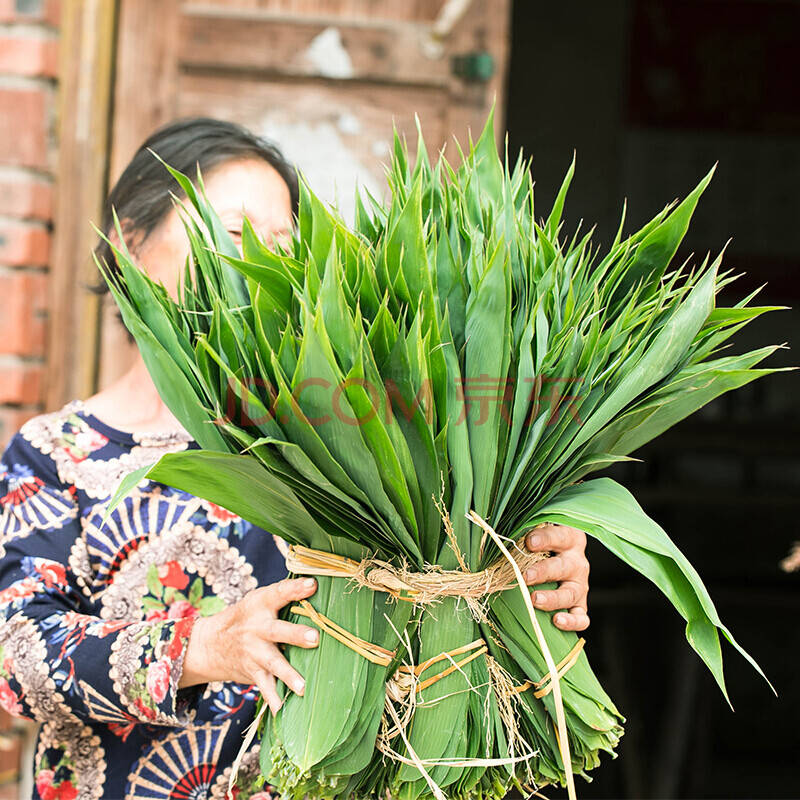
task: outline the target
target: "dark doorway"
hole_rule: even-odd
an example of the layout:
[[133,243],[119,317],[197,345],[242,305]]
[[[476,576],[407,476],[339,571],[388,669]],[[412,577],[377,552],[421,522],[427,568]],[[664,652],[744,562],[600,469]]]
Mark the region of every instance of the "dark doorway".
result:
[[[546,213],[575,150],[578,168],[565,212],[568,225],[598,223],[597,242],[612,241],[624,199],[629,198],[628,231],[646,221],[672,199],[685,196],[717,160],[716,176],[701,202],[680,256],[716,254],[732,236],[723,264],[745,274],[719,300],[735,302],[766,281],[759,303],[794,306],[794,310],[771,313],[735,336],[735,350],[786,341],[797,349],[774,354],[770,366],[800,364],[800,92],[795,62],[800,46],[800,3],[774,0],[633,0],[611,3],[580,0],[557,4],[520,0],[515,4],[508,98],[509,152],[532,154],[538,206]],[[780,694],[777,700],[756,672],[728,646],[725,650],[728,687],[735,714],[685,640],[681,620],[655,588],[591,544],[592,586],[587,650],[594,667],[628,721],[617,761],[607,760],[578,791],[581,798],[798,798],[796,721],[800,718],[800,689],[795,658],[800,654],[800,573],[785,574],[778,565],[800,534],[800,372],[775,374],[716,401],[639,452],[642,463],[614,468],[614,477],[626,485],[694,563],[709,588],[724,622],[760,663]],[[566,796],[557,791],[545,790],[547,797]]]

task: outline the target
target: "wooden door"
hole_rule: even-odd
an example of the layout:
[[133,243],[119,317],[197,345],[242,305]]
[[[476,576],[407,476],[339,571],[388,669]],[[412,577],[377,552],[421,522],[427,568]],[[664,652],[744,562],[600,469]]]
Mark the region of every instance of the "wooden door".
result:
[[[324,199],[333,200],[335,191],[345,213],[352,207],[355,181],[380,194],[384,186],[383,163],[388,156],[393,124],[413,142],[417,114],[431,150],[440,148],[454,135],[464,143],[470,129],[479,131],[495,97],[497,131],[502,130],[510,0],[120,0],[110,175],[113,183],[143,139],[157,126],[176,117],[203,115],[233,120],[276,141]],[[105,309],[101,333],[99,385],[106,385],[125,370],[132,354],[111,307]]]

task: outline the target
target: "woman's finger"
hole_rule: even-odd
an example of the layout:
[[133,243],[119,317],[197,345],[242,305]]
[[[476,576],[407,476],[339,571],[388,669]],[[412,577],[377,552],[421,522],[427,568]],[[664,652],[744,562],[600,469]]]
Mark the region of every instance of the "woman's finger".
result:
[[285,657],[274,644],[268,644],[259,655],[259,664],[260,668],[269,672],[284,683],[287,687],[300,696],[304,695],[305,683],[303,678],[289,663]]
[[555,626],[564,631],[582,631],[587,629],[590,624],[590,619],[584,608],[580,606],[575,606],[567,612],[561,611],[554,616],[554,622]]
[[257,603],[263,608],[277,612],[289,603],[305,599],[313,595],[317,587],[317,581],[312,578],[298,578],[296,579],[287,579],[253,591],[247,597],[253,596],[252,602]]
[[585,547],[586,537],[584,532],[572,527],[552,524],[547,524],[530,532],[526,537],[526,546],[531,552],[548,551],[560,552],[578,547]]
[[281,700],[277,693],[275,680],[274,676],[264,670],[260,670],[254,675],[254,679],[259,690],[262,696],[269,707],[274,717],[277,714],[282,704]]
[[305,648],[315,648],[319,642],[319,632],[311,627],[278,619],[271,619],[264,622],[261,631],[264,638],[270,642],[293,645]]
[[588,562],[578,560],[571,556],[560,555],[548,558],[530,567],[524,575],[527,585],[534,585],[551,582],[559,582],[567,580],[583,581],[587,583],[588,575]]
[[542,590],[534,592],[531,599],[535,607],[547,611],[553,611],[571,608],[582,604],[585,600],[584,587],[574,581],[565,581],[555,590]]

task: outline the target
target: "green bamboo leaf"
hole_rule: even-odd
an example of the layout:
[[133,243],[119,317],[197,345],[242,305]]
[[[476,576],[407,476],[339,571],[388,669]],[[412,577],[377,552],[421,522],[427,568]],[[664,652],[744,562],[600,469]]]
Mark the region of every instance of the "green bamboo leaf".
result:
[[306,327],[292,386],[293,392],[298,395],[297,404],[336,460],[369,499],[372,505],[384,519],[398,541],[415,561],[422,560],[418,546],[391,502],[380,482],[375,480],[377,468],[374,458],[361,437],[356,415],[341,391],[344,377],[333,364],[333,357],[321,317],[317,317],[314,324]]
[[418,543],[419,533],[416,514],[409,490],[408,481],[412,479],[413,472],[408,461],[404,469],[389,433],[381,418],[382,405],[379,387],[366,379],[363,367],[363,354],[359,352],[355,363],[343,382],[344,392],[357,424],[362,439],[371,453],[377,467],[377,473],[387,494],[401,518],[405,527]]
[[567,193],[574,175],[576,157],[573,153],[573,159],[560,188],[550,214],[544,226],[544,233],[550,239],[555,239],[560,224]]
[[130,472],[121,480],[113,494],[110,501],[106,507],[100,527],[101,530],[115,510],[136,487],[145,480],[148,472],[153,464],[147,464]]
[[631,368],[627,370],[619,383],[603,401],[596,412],[583,424],[573,446],[577,446],[586,441],[607,423],[633,399],[666,375],[676,366],[713,307],[714,289],[719,258],[693,288],[685,299],[670,315],[649,346],[643,351],[642,355]]
[[142,322],[125,298],[115,288],[110,287],[120,309],[124,322],[133,335],[140,349],[144,361],[160,395],[170,410],[182,423],[195,440],[205,449],[226,452],[229,448],[213,424],[213,419],[198,397],[196,387],[185,376],[182,370],[178,369],[169,352],[165,350],[152,333]]
[[[447,453],[450,469],[450,482],[452,493],[450,513],[454,534],[459,547],[471,558],[474,550],[470,527],[466,520],[466,515],[472,507],[472,496],[474,484],[474,471],[471,455],[468,427],[459,421],[464,410],[463,392],[459,397],[458,387],[463,385],[462,373],[458,361],[458,355],[454,346],[447,316],[444,317],[442,331],[442,351],[445,357],[448,375],[447,390]],[[458,563],[449,545],[444,544],[439,553],[439,562],[445,568],[456,568]]]
[[[305,772],[328,756],[342,741],[347,739],[357,718],[357,710],[368,689],[370,681],[383,680],[383,671],[332,637],[322,633],[318,647],[313,650],[289,647],[291,664],[303,675],[306,684],[304,697],[290,693],[275,721],[275,729],[289,758],[301,772]],[[311,602],[318,611],[333,620],[347,620],[348,630],[358,637],[367,640],[371,631],[373,606],[371,592],[365,589],[344,593],[345,580],[318,576],[318,588]],[[290,615],[291,621],[307,623],[306,618]]]
[[[454,758],[465,758],[467,754],[464,727],[456,722],[465,718],[470,684],[474,685],[472,665],[468,665],[461,671],[456,671],[427,688],[418,700],[418,706],[412,722],[409,737],[411,746],[420,758],[426,761]],[[455,598],[444,598],[436,607],[435,617],[429,612],[423,619],[419,636],[420,642],[419,663],[424,663],[429,659],[472,642],[478,637],[476,627],[466,606],[459,607]],[[425,784],[418,768],[404,764],[399,771],[397,780],[417,783],[420,791]],[[452,769],[446,766],[437,766],[429,769],[432,778],[443,786],[455,780]]]
[[334,538],[324,531],[285,483],[262,468],[256,460],[246,455],[192,450],[166,454],[145,473],[149,479],[164,483],[215,503],[290,542],[331,552],[335,546],[342,547],[342,542],[334,543]]
[[719,618],[715,607],[699,575],[662,529],[646,515],[630,493],[611,479],[599,478],[566,488],[542,508],[528,522],[528,527],[545,520],[578,527],[595,537],[614,553],[636,569],[658,586],[687,622],[686,638],[708,666],[724,695],[728,699],[724,678],[717,630],[721,631],[726,638],[766,681],[766,676],[750,655],[738,644]]
[[475,173],[479,187],[485,202],[490,202],[503,196],[503,169],[497,148],[494,127],[494,104],[489,113],[481,135],[470,152],[470,159],[474,164]]
[[325,322],[326,329],[333,348],[338,358],[339,367],[343,373],[349,372],[353,367],[359,355],[359,333],[353,313],[346,299],[343,287],[344,283],[344,275],[337,248],[333,244],[325,266],[325,271],[317,300],[318,309]]
[[406,303],[413,314],[420,309],[428,316],[433,315],[434,301],[434,290],[424,233],[422,214],[422,191],[419,178],[414,184],[410,195],[387,239],[385,247],[378,258],[385,261],[386,276],[396,275],[391,285],[398,300]]
[[669,216],[645,237],[637,247],[633,261],[628,268],[611,302],[619,302],[627,295],[637,282],[642,281],[646,295],[657,285],[684,237],[695,209],[700,197],[710,182],[716,168],[716,165],[707,174],[693,191],[672,212]]
[[283,268],[284,260],[276,256],[270,259],[270,263],[265,263],[266,259],[255,262],[232,256],[219,254],[220,258],[244,276],[256,282],[265,294],[273,302],[275,312],[283,316],[291,311],[292,291],[299,288],[300,284],[292,285],[289,269]]
[[465,375],[460,385],[464,399],[474,480],[473,507],[481,517],[487,515],[499,460],[500,432],[504,424],[503,413],[506,408],[505,397],[510,387],[508,383],[508,370],[510,343],[508,333],[512,303],[510,265],[498,247],[489,259],[478,286],[474,287],[467,304],[466,316]]

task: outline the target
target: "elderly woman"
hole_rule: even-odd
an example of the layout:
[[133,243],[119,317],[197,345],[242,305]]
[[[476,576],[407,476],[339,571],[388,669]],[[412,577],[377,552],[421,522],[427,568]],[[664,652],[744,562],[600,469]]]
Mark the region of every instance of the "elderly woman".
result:
[[[314,579],[287,580],[284,561],[272,535],[212,503],[150,481],[139,486],[101,527],[110,499],[122,476],[168,452],[197,447],[161,400],[140,357],[120,380],[92,397],[30,420],[11,440],[0,465],[0,704],[8,712],[42,722],[34,760],[34,797],[49,800],[107,798],[224,798],[230,772],[260,692],[275,712],[279,706],[276,680],[302,695],[304,682],[280,652],[284,643],[313,649],[318,640],[317,630],[277,618],[285,604],[313,595]],[[173,287],[188,254],[188,241],[169,194],[181,195],[180,188],[150,151],[186,174],[202,170],[208,197],[234,239],[238,239],[245,214],[265,240],[290,233],[298,201],[297,178],[279,152],[239,126],[207,118],[172,123],[152,135],[137,152],[108,198],[103,228],[112,235],[112,206],[117,211],[126,243],[144,271]],[[556,611],[555,624],[570,631],[586,628],[587,565],[584,534],[571,528],[548,526],[527,537],[528,547],[557,554],[527,576],[531,584],[558,580],[558,589],[534,593],[537,607]],[[235,794],[241,800],[269,791],[260,783],[256,748],[242,762]],[[101,256],[113,263],[109,248],[101,245]]]

